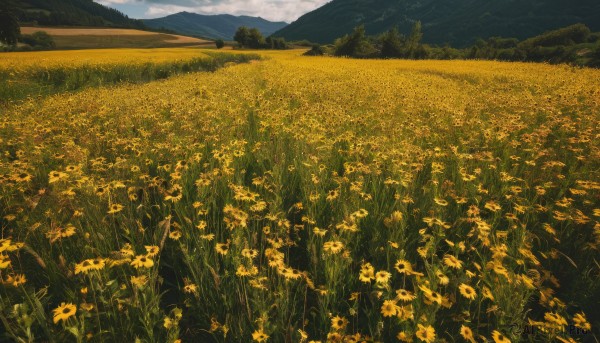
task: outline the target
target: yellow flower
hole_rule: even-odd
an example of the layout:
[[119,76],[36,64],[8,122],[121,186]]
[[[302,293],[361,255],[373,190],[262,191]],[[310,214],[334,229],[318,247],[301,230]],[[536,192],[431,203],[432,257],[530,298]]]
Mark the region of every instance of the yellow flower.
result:
[[559,314],[550,312],[546,312],[544,316],[544,318],[548,323],[559,326],[567,325],[567,321],[561,316]]
[[468,327],[464,325],[462,325],[460,330],[460,334],[465,340],[470,342],[472,343],[476,343],[475,338],[474,340],[474,335],[471,329]]
[[396,338],[400,341],[405,342],[412,342],[412,338],[410,335],[403,331],[401,331],[397,334]]
[[71,317],[75,315],[77,308],[74,304],[70,303],[66,303],[62,302],[60,306],[53,310],[54,316],[53,315],[53,320],[55,324],[59,322],[60,320],[64,321],[68,320]]
[[445,265],[446,265],[449,267],[457,269],[461,269],[462,267],[462,261],[461,261],[454,256],[452,255],[445,255],[443,260]]
[[494,201],[487,201],[484,207],[485,208],[493,212],[497,212],[497,211],[501,210],[501,206]]
[[591,330],[591,325],[587,320],[584,313],[578,313],[574,315],[573,320],[575,326],[584,330]]
[[89,270],[94,269],[93,260],[94,259],[87,259],[80,263],[75,265],[75,273],[76,275],[82,273],[87,273]]
[[461,283],[460,287],[459,285],[459,290],[462,296],[468,299],[473,300],[476,298],[477,294],[475,290],[470,286],[463,283]]
[[80,305],[81,309],[82,309],[88,312],[92,311],[94,309],[94,305],[90,303],[83,303]]
[[4,269],[8,268],[11,264],[11,261],[7,255],[0,254],[0,269]]
[[426,298],[426,303],[429,304],[436,303],[439,305],[443,304],[442,303],[442,296],[438,293],[434,291],[433,291],[426,286],[424,285],[419,285],[419,287],[423,292]]
[[144,255],[137,255],[131,263],[131,265],[137,269],[142,268],[151,268],[154,264],[153,260],[150,258]]
[[130,280],[131,284],[139,288],[141,288],[147,283],[148,279],[149,278],[145,275],[140,275],[142,276],[131,276]]
[[414,294],[404,289],[400,289],[396,291],[397,296],[397,300],[398,299],[402,301],[407,302],[414,300],[416,298]]
[[327,241],[329,242],[325,242],[323,246],[324,250],[334,254],[338,253],[343,249],[344,245],[342,242],[338,241]]
[[334,189],[334,190],[329,191],[326,197],[327,202],[328,201],[332,201],[339,197],[339,191],[338,189]]
[[197,291],[197,286],[194,284],[190,284],[192,283],[185,285],[183,291],[184,289],[184,292],[189,294],[196,293]]
[[450,281],[449,277],[444,274],[440,271],[436,271],[436,275],[438,278],[440,286],[441,285],[448,285],[449,281]]
[[217,243],[215,248],[216,252],[223,256],[227,255],[229,248],[229,242],[225,243]]
[[208,241],[212,241],[214,239],[215,235],[213,234],[208,234],[204,235],[201,235],[200,238]]
[[370,281],[375,279],[375,274],[373,266],[369,263],[368,263],[361,265],[361,269],[359,275],[359,280],[364,283],[369,283]]
[[46,237],[50,239],[50,243],[53,243],[58,240],[69,237],[75,234],[75,232],[76,228],[72,225],[68,224],[65,228],[57,227],[51,230],[46,233]]
[[244,248],[241,253],[243,257],[245,257],[249,259],[253,259],[254,258],[258,255],[258,251],[254,249],[250,249]]
[[435,330],[431,325],[425,326],[421,325],[423,324],[418,324],[418,329],[415,334],[418,339],[424,342],[431,343],[429,342],[434,342],[436,337]]
[[494,297],[490,289],[484,286],[482,290],[482,293],[484,297],[489,299],[493,301],[494,301]]
[[509,339],[498,331],[496,330],[495,329],[492,333],[492,337],[495,343],[511,343],[510,339]]
[[179,230],[172,230],[169,234],[169,238],[173,239],[174,240],[179,240],[181,238],[182,234],[183,233]]
[[389,281],[391,277],[391,275],[389,272],[385,271],[380,271],[376,273],[375,276],[376,283],[381,284],[387,284]]
[[414,272],[413,271],[411,264],[411,263],[406,260],[402,259],[399,259],[395,264],[395,269],[400,273],[407,274],[405,275],[409,275]]
[[20,173],[13,175],[11,179],[18,183],[23,182],[28,182],[32,180],[32,175],[28,173],[24,172],[22,173]]
[[255,331],[252,333],[252,337],[254,341],[259,342],[265,342],[268,340],[269,336],[270,335],[265,334],[262,329]]
[[323,237],[327,232],[327,230],[325,229],[321,229],[317,227],[315,227],[313,228],[313,232],[316,236]]
[[90,264],[90,268],[89,269],[97,270],[101,270],[102,269],[105,267],[106,260],[101,258],[95,258],[97,259],[93,259],[89,260]]
[[49,183],[54,183],[64,179],[68,178],[68,174],[67,174],[63,172],[55,171],[51,171],[49,174]]
[[123,205],[117,204],[113,204],[109,206],[109,211],[106,213],[110,214],[114,214],[120,212],[124,207]]
[[164,319],[163,326],[168,330],[176,326],[177,326],[177,322],[171,318],[167,316]]
[[444,200],[445,199],[437,198],[438,197],[434,198],[434,202],[438,205],[442,206],[446,206],[448,205],[448,201]]
[[146,256],[151,257],[152,257],[156,256],[159,252],[159,247],[157,246],[145,246],[145,248],[147,252]]
[[26,283],[26,278],[24,274],[17,274],[13,276],[8,276],[7,280],[4,282],[7,284],[9,284],[15,287],[17,287],[21,285]]
[[345,328],[348,323],[348,320],[344,317],[336,316],[331,318],[331,325],[334,330],[341,330]]
[[381,312],[384,317],[391,317],[396,315],[397,313],[397,307],[395,301],[391,300],[385,300],[381,308]]

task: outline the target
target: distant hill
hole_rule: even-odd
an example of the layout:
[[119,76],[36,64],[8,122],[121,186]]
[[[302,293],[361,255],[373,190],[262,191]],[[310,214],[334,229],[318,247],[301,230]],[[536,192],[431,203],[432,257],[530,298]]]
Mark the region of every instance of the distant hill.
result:
[[354,27],[364,23],[367,34],[372,35],[386,31],[396,25],[401,31],[407,34],[415,21],[422,21],[424,43],[441,44],[449,43],[457,47],[463,47],[474,43],[477,38],[486,38],[494,36],[513,37],[521,39],[538,35],[546,31],[578,23],[584,23],[594,31],[600,31],[600,1],[595,0],[373,0],[333,0],[320,8],[304,15],[291,24],[273,34],[289,40],[298,40],[307,39],[314,42],[331,43],[337,38],[351,32]]
[[144,24],[138,20],[132,19],[119,11],[102,5],[90,0],[11,0],[16,7],[18,19],[22,23],[35,23],[40,25],[57,26],[82,26],[105,27],[138,28],[145,28]]
[[71,27],[67,28],[47,27],[36,27],[21,27],[21,34],[32,34],[37,31],[43,31],[52,36],[56,49],[90,49],[113,48],[150,48],[173,47],[193,46],[214,47],[214,42],[191,37],[132,29],[114,28],[85,28]]
[[181,12],[161,18],[144,20],[142,21],[149,27],[157,29],[164,28],[182,34],[214,39],[232,40],[237,29],[240,26],[254,27],[261,31],[264,36],[268,36],[287,25],[285,22],[272,22],[258,17],[225,15],[204,15],[186,12]]

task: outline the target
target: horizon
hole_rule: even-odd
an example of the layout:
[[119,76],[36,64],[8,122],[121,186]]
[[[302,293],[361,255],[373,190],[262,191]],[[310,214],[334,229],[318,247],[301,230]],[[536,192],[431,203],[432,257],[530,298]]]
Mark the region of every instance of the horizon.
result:
[[260,17],[266,20],[274,22],[285,22],[289,24],[296,20],[301,16],[322,6],[331,1],[329,0],[252,0],[247,1],[241,0],[93,0],[96,2],[119,11],[134,19],[155,19],[182,12],[187,12],[205,15],[213,15],[228,14],[236,16],[245,16]]

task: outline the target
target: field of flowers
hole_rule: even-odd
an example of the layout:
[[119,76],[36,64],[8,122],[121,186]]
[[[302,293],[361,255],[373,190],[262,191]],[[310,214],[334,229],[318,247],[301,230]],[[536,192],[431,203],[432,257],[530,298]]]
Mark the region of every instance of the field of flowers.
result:
[[0,106],[9,102],[35,96],[45,96],[62,92],[79,90],[87,87],[108,86],[121,83],[142,83],[166,78],[178,74],[201,71],[213,71],[229,63],[238,63],[260,58],[254,54],[233,54],[195,48],[165,48],[163,49],[101,49],[62,51],[22,52],[5,53],[0,60]]
[[250,342],[438,342],[597,341],[600,314],[600,71],[538,64],[468,61],[373,61],[300,56],[302,51],[262,52],[263,60],[227,67],[211,73],[190,73],[144,84],[126,84],[20,101],[4,108],[0,121],[0,331],[2,340],[25,342]]

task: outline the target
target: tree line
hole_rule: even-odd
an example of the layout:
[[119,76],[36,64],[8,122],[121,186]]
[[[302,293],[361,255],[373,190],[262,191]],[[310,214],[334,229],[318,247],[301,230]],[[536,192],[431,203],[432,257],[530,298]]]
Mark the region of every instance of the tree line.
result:
[[233,39],[237,42],[240,47],[255,49],[287,49],[288,45],[284,38],[268,36],[270,37],[265,38],[260,31],[256,28],[250,28],[242,26],[237,29]]
[[434,46],[421,43],[423,36],[420,22],[415,22],[411,31],[408,35],[403,35],[395,27],[377,36],[367,36],[363,25],[354,28],[353,32],[335,40],[333,46],[326,48],[316,44],[306,55],[319,55],[328,54],[356,58],[397,58],[420,59],[479,59],[509,61],[522,61],[560,63],[569,63],[583,66],[600,67],[600,33],[591,32],[589,28],[583,24],[577,24],[555,30],[521,41],[516,38],[490,37],[486,40],[480,39],[470,47],[462,49],[453,48],[449,45],[441,46]]

